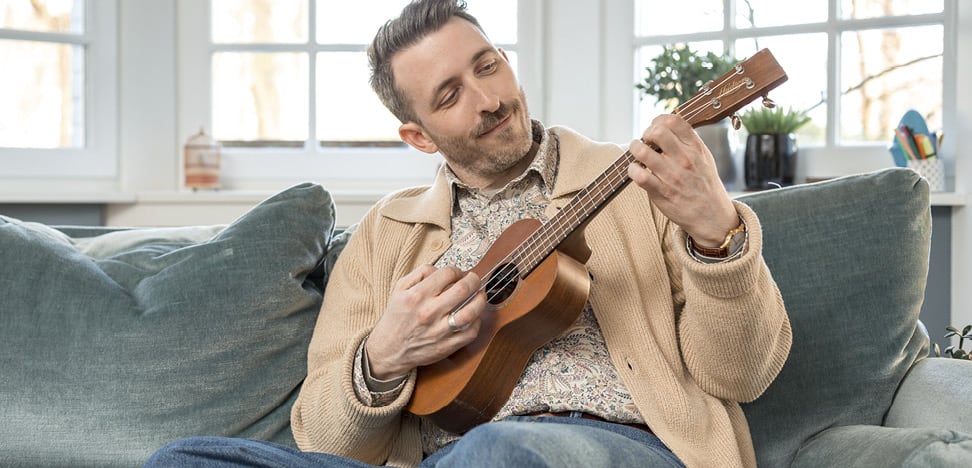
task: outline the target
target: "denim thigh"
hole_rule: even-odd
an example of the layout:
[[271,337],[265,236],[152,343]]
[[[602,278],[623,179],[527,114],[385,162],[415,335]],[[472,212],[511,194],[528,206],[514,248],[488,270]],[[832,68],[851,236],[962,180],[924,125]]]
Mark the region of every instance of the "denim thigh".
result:
[[161,448],[143,465],[150,468],[161,467],[265,467],[269,468],[314,467],[357,468],[371,468],[372,466],[359,461],[323,453],[303,452],[297,449],[265,441],[238,438],[216,437],[192,437],[177,440]]
[[677,457],[653,434],[626,425],[573,417],[529,417],[519,416],[481,425],[471,430],[459,439],[424,460],[422,466],[465,467],[601,467],[607,468],[628,467],[684,467]]

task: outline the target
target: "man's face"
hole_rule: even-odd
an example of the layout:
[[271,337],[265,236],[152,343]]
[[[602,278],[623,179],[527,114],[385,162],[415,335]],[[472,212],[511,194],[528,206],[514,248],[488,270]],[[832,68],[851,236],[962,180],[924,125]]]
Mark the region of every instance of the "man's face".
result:
[[[531,125],[524,95],[504,54],[495,48],[473,24],[456,17],[440,29],[395,56],[391,64],[398,86],[402,89],[420,122],[408,122],[399,130],[407,142],[426,152],[438,151],[466,183],[491,185],[516,176],[510,172],[522,171],[522,164],[532,145]],[[404,133],[411,129],[418,143]]]

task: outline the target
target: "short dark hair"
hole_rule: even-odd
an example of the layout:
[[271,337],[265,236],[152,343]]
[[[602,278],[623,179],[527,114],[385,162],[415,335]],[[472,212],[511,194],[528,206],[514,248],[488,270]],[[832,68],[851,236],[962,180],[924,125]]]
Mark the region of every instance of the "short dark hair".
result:
[[400,16],[387,22],[379,28],[368,50],[369,63],[371,70],[370,83],[372,88],[386,107],[403,123],[410,121],[420,122],[403,91],[397,87],[391,64],[392,59],[400,51],[413,45],[428,35],[438,30],[454,17],[466,20],[482,31],[479,21],[466,11],[466,2],[462,0],[415,0],[404,8]]

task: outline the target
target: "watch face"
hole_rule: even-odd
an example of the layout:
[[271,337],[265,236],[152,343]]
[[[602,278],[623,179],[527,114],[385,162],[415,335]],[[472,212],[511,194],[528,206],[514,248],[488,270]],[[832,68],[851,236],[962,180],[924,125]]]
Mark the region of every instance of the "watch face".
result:
[[740,251],[745,245],[747,237],[747,232],[744,230],[733,235],[727,250],[727,254],[731,255],[736,253]]

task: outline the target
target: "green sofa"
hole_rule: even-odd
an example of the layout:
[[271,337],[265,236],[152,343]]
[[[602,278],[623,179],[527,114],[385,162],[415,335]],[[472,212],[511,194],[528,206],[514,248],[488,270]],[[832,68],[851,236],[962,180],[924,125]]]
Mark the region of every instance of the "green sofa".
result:
[[[4,295],[0,307],[0,466],[138,466],[157,448],[176,438],[193,435],[218,435],[266,439],[293,445],[288,413],[305,374],[305,353],[330,268],[354,229],[336,231],[333,202],[324,187],[301,183],[266,200],[229,225],[147,229],[53,227],[0,216],[0,262]],[[972,362],[928,357],[928,339],[918,319],[927,269],[931,225],[927,183],[909,169],[891,169],[824,182],[750,194],[740,198],[757,210],[764,227],[764,255],[786,301],[794,336],[792,352],[780,376],[760,399],[744,405],[761,467],[972,466]],[[718,331],[713,331],[713,347],[719,347]]]

